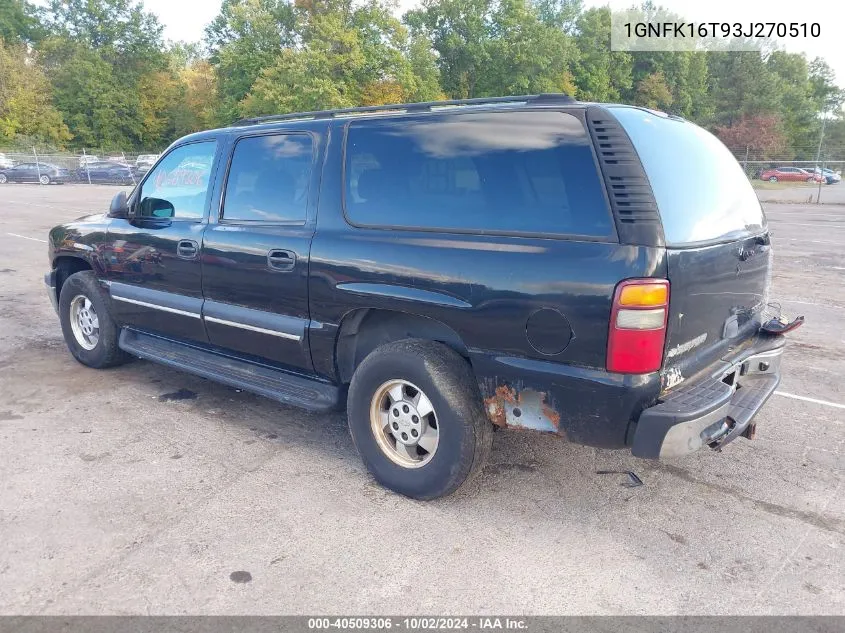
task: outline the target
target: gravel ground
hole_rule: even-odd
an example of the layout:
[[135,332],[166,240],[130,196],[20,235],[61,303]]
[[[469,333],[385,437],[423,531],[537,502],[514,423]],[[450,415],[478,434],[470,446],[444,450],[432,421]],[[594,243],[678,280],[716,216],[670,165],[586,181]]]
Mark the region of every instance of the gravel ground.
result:
[[840,182],[832,185],[821,184],[822,186],[801,184],[770,189],[760,188],[756,189],[758,197],[764,203],[780,203],[807,204],[809,208],[816,207],[815,203],[820,201],[822,205],[845,205],[845,184]]

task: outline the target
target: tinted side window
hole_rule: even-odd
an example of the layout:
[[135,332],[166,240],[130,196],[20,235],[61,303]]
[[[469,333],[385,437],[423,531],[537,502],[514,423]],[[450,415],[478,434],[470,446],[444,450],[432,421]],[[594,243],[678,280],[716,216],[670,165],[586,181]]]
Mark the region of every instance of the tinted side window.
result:
[[144,217],[151,217],[199,220],[203,217],[212,166],[216,150],[216,140],[183,145],[171,151],[156,167],[145,180],[139,196],[139,216]]
[[278,134],[244,138],[238,141],[233,154],[226,187],[223,212],[223,219],[230,221],[263,222],[295,224],[303,224],[305,220],[313,157],[312,137],[305,134]]
[[355,225],[432,228],[448,231],[541,233],[609,237],[613,234],[612,218],[607,207],[588,136],[581,122],[575,116],[557,111],[539,112],[510,112],[451,114],[383,121],[354,121],[349,124],[346,147],[345,196],[347,218]]

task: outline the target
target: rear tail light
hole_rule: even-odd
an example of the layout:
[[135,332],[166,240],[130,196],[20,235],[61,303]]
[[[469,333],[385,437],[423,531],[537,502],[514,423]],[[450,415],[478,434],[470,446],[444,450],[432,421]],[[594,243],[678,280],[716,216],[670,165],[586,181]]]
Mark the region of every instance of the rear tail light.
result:
[[669,282],[665,280],[649,279],[636,279],[620,282],[615,290],[610,323],[606,363],[608,371],[620,373],[647,373],[659,370],[662,363],[669,303]]

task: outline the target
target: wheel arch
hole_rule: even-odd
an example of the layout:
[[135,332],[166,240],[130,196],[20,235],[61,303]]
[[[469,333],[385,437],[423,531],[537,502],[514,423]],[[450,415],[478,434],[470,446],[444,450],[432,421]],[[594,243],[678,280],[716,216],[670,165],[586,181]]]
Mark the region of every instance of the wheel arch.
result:
[[400,311],[377,308],[359,308],[346,313],[341,322],[335,345],[335,360],[338,377],[341,383],[349,383],[356,368],[373,350],[384,344],[408,338],[436,341],[447,345],[469,361],[469,352],[459,334],[445,323],[432,318]]
[[61,288],[67,278],[76,273],[87,270],[93,270],[93,267],[89,261],[81,257],[70,255],[62,255],[55,258],[53,262],[53,267],[56,271],[56,298],[58,299],[61,295]]

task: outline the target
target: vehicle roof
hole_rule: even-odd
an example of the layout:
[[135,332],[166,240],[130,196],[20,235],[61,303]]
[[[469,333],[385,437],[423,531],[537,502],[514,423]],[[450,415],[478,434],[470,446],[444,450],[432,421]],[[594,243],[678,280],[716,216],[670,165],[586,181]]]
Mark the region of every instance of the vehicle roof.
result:
[[585,109],[590,106],[635,108],[674,119],[683,120],[678,116],[626,104],[587,102],[580,102],[565,94],[546,94],[486,98],[362,107],[272,115],[240,120],[229,126],[194,133],[178,139],[178,143],[199,141],[219,136],[223,134],[240,133],[247,129],[253,132],[302,126],[303,123],[324,122],[335,120],[379,119],[411,115],[432,115],[459,112],[497,112],[513,110],[543,110],[558,109],[563,106],[569,109]]

